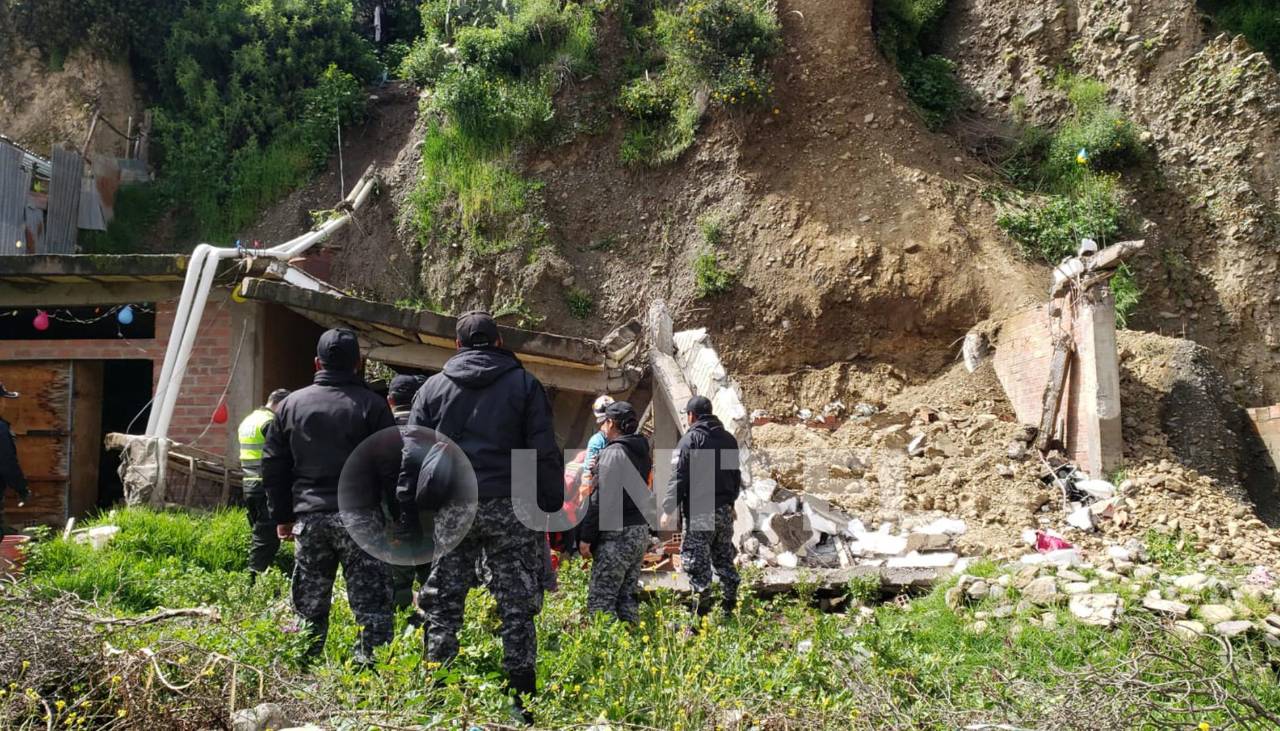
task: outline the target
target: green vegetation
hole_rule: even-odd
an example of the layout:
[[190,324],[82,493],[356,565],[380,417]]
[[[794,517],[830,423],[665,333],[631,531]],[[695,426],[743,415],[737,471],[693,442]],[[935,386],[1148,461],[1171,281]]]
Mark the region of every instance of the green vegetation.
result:
[[594,300],[588,292],[580,288],[572,287],[566,291],[566,304],[571,315],[576,318],[582,320],[588,319],[593,313],[595,308],[595,304]]
[[423,143],[421,177],[410,199],[410,218],[424,247],[434,242],[459,243],[480,254],[501,253],[522,244],[541,245],[545,226],[537,214],[536,184],[522,178],[511,159],[518,146],[534,144],[551,130],[555,119],[554,95],[566,83],[594,68],[596,10],[560,0],[524,0],[514,3],[482,3],[458,6],[448,0],[430,0],[421,7],[425,35],[416,42],[401,65],[401,73],[417,83],[434,87],[421,112],[432,120]]
[[700,217],[697,222],[700,234],[705,244],[710,247],[714,247],[718,246],[722,243],[724,235],[724,226],[722,218],[719,214],[709,213]]
[[709,297],[726,293],[732,288],[736,280],[735,273],[724,268],[720,262],[718,255],[711,250],[698,255],[694,260],[693,265],[695,281],[695,289],[699,297]]
[[137,253],[137,246],[172,207],[170,193],[163,184],[143,183],[124,186],[118,190],[115,202],[115,215],[106,231],[81,230],[78,235],[78,244],[84,254],[120,254]]
[[[371,43],[358,32],[357,0],[183,0],[174,3],[155,0],[54,0],[46,3],[11,3],[17,28],[42,48],[52,66],[77,47],[86,46],[100,53],[129,58],[135,73],[151,92],[155,106],[154,156],[159,172],[155,200],[166,199],[178,209],[176,238],[228,239],[252,221],[261,209],[308,179],[323,164],[336,141],[336,125],[357,123],[364,113],[363,83],[376,77],[380,65]],[[119,249],[125,235],[137,236],[136,221],[93,244],[104,249]]]
[[1266,53],[1274,64],[1280,64],[1280,6],[1272,0],[1200,0],[1201,7],[1212,16],[1219,25],[1232,32],[1244,35],[1254,47]]
[[[996,221],[1018,244],[1025,256],[1055,264],[1074,254],[1083,238],[1092,238],[1104,247],[1132,230],[1133,215],[1124,202],[1120,187],[1120,175],[1141,165],[1146,154],[1140,139],[1140,130],[1107,100],[1107,88],[1097,80],[1060,72],[1055,84],[1066,93],[1073,112],[1051,131],[1027,125],[1001,168],[1007,179],[1034,198],[1024,198],[1017,207],[1005,209]],[[1127,266],[1112,281],[1119,326],[1127,325],[1129,315],[1140,300],[1141,290]]]
[[[697,728],[733,727],[727,719],[760,728],[947,728],[1004,723],[1025,728],[1071,728],[1087,717],[1089,728],[1265,727],[1258,710],[1280,708],[1280,686],[1269,664],[1280,659],[1257,638],[1232,640],[1230,654],[1209,637],[1184,643],[1140,610],[1126,612],[1112,629],[1082,624],[1064,606],[1036,608],[978,624],[975,612],[994,610],[998,599],[952,610],[945,585],[909,602],[879,605],[868,615],[824,613],[793,596],[765,600],[746,591],[737,614],[694,621],[671,593],[660,592],[641,607],[641,621],[633,627],[583,615],[587,578],[581,561],[567,561],[538,619],[540,694],[532,705],[540,727]],[[509,704],[501,692],[501,649],[495,603],[485,590],[472,591],[461,635],[463,653],[447,668],[423,666],[421,630],[406,633],[402,615],[392,643],[378,652],[376,668],[363,672],[350,663],[356,627],[340,585],[324,660],[307,675],[299,670],[303,634],[294,631],[284,574],[269,570],[251,587],[243,570],[249,528],[241,513],[227,512],[206,516],[127,509],[109,519],[122,530],[109,546],[98,551],[54,538],[34,548],[25,581],[0,593],[0,672],[7,682],[0,700],[0,725],[17,730],[53,727],[124,727],[198,728],[227,726],[228,704],[242,709],[266,700],[283,704],[293,719],[342,728],[487,725],[510,723]],[[83,616],[137,615],[208,601],[221,620],[85,626]],[[1148,551],[1190,568],[1189,542],[1152,533]],[[1100,591],[1118,591],[1130,607],[1139,604],[1145,588],[1101,581]],[[877,588],[861,580],[849,592],[857,600],[872,600]],[[970,572],[990,577],[1003,570],[987,561]],[[141,582],[138,592],[125,591],[120,571]],[[97,604],[75,603],[64,591]]]
[[620,11],[630,53],[623,63],[628,79],[618,94],[618,106],[627,119],[627,129],[619,154],[626,164],[657,166],[674,161],[692,144],[703,108],[709,104],[726,108],[759,103],[773,94],[768,62],[781,48],[780,26],[772,0],[697,0],[684,4],[642,0],[627,0]]
[[939,129],[952,118],[963,102],[963,94],[955,73],[954,62],[934,52],[939,28],[948,11],[948,0],[875,0],[873,21],[882,53],[899,69],[907,95],[919,109],[930,129]]

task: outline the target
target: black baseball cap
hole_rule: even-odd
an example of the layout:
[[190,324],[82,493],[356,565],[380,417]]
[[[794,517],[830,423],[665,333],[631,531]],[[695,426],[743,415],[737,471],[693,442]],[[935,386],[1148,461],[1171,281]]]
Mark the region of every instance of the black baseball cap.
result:
[[498,326],[491,315],[486,311],[475,310],[463,314],[458,317],[456,323],[456,333],[458,341],[465,347],[489,347],[495,345],[499,338]]
[[694,396],[688,401],[684,410],[687,413],[691,413],[698,416],[712,415],[712,405],[709,399],[704,396]]
[[424,376],[401,374],[392,378],[389,385],[389,394],[397,405],[406,405],[410,403],[425,381]]
[[330,329],[320,336],[317,347],[317,356],[323,365],[328,369],[353,371],[359,362],[360,352],[358,340],[354,332],[344,329]]
[[19,397],[19,393],[10,391],[7,390],[1,382],[0,384],[0,398],[15,399]]
[[632,433],[638,425],[638,417],[632,405],[625,401],[616,401],[606,406],[605,413],[605,418],[613,422],[625,433]]

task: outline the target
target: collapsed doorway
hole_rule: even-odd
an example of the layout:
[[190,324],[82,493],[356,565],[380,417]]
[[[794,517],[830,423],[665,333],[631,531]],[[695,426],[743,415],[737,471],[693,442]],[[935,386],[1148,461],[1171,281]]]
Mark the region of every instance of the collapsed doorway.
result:
[[[111,432],[136,434],[144,433],[149,415],[153,381],[153,362],[149,360],[103,360],[103,375],[101,433],[103,437]],[[100,451],[96,508],[103,510],[108,509],[123,499],[123,487],[118,473],[119,459],[118,454],[107,451],[99,438]]]

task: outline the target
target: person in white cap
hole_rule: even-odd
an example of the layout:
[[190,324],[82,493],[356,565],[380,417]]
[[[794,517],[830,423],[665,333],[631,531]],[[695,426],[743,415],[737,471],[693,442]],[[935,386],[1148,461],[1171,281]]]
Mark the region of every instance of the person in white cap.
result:
[[608,441],[605,431],[606,409],[616,401],[608,394],[599,396],[594,402],[592,408],[598,429],[588,441],[585,459],[583,463],[581,485],[577,504],[586,505],[593,488],[593,468],[599,452],[607,445]]

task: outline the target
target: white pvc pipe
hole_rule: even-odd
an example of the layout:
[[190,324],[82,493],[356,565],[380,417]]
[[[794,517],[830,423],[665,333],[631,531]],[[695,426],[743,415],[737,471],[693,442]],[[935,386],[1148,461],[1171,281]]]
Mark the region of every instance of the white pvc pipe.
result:
[[[166,439],[180,389],[218,267],[223,260],[242,256],[241,250],[233,248],[217,248],[201,243],[193,252],[172,327],[147,429],[147,435]],[[284,243],[254,254],[287,262],[333,234],[350,220],[351,212],[365,204],[374,187],[371,170],[367,170],[345,199],[350,211],[327,222],[317,229]]]
[[[167,343],[180,343],[183,337],[194,291],[208,254],[214,248],[206,244],[200,244],[195,249],[189,261],[183,287]],[[157,386],[145,433],[151,435],[155,434],[160,410],[159,406],[167,390],[177,356],[177,348],[167,347],[160,375],[157,381]]]

